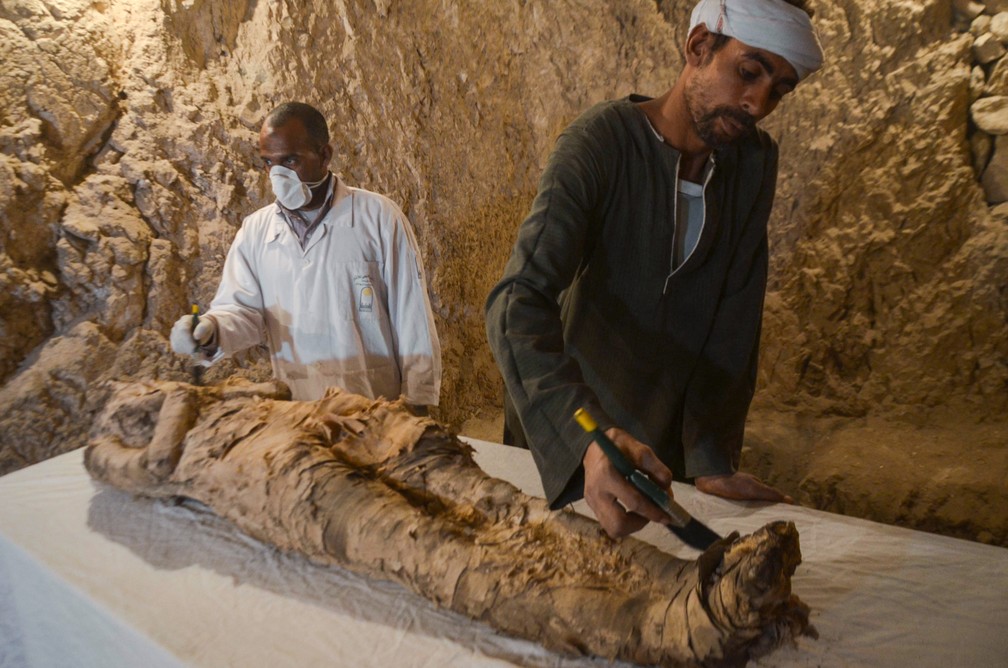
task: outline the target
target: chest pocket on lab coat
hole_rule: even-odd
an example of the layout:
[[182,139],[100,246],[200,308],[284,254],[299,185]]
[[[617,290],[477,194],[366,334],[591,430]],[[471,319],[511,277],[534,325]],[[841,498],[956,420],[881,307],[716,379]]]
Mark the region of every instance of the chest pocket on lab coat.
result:
[[338,280],[337,311],[340,318],[347,321],[370,322],[380,321],[384,318],[385,302],[384,288],[381,279],[380,266],[378,262],[339,262]]

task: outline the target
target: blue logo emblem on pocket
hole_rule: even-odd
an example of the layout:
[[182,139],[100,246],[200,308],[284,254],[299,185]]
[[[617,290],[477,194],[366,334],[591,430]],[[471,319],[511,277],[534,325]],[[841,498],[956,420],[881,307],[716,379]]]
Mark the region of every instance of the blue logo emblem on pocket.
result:
[[369,313],[373,311],[374,291],[370,277],[366,275],[358,275],[353,277],[353,282],[356,295],[357,311],[361,313]]
[[360,289],[358,300],[358,310],[361,312],[371,312],[373,303],[373,289],[369,286]]

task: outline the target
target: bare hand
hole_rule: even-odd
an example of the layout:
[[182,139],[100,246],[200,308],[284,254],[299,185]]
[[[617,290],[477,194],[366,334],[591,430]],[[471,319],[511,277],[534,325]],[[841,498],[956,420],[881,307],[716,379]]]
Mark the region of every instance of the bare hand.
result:
[[724,498],[735,500],[749,500],[794,503],[793,498],[774,488],[764,483],[751,474],[743,472],[736,472],[732,474],[696,477],[695,482],[696,490]]
[[[650,520],[668,525],[670,518],[639,491],[616,470],[597,443],[593,441],[589,446],[583,459],[585,474],[584,497],[608,535],[614,539],[642,529]],[[668,488],[672,480],[672,473],[658,458],[652,449],[620,429],[614,427],[607,430],[606,434],[638,469],[643,471],[664,488]]]

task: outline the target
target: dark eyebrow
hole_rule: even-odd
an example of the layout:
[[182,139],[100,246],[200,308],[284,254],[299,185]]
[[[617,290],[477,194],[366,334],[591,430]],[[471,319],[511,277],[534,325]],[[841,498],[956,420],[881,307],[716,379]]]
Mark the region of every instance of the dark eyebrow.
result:
[[[775,72],[775,68],[772,62],[761,53],[753,51],[743,53],[743,57],[744,57],[754,60],[761,64],[766,71],[772,76]],[[787,85],[793,89],[797,86],[798,82],[797,80],[790,77],[780,79],[779,83]]]

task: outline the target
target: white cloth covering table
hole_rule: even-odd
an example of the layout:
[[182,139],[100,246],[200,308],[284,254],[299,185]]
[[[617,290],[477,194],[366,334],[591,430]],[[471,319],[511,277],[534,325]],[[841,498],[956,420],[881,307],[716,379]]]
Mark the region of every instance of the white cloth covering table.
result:
[[[529,642],[506,638],[483,625],[441,609],[395,584],[366,579],[338,568],[323,568],[250,539],[199,506],[138,498],[92,481],[82,466],[82,451],[74,451],[0,478],[0,667],[30,666],[308,666],[603,666],[603,660],[563,658]],[[697,493],[692,487],[676,484],[673,489],[679,502],[718,532],[750,532],[776,519],[793,520],[798,526],[804,560],[793,580],[793,589],[810,607],[820,640],[805,638],[758,661],[757,666],[1008,666],[1008,550],[791,506],[734,503]],[[483,469],[541,497],[542,489],[529,452],[471,439]],[[686,559],[697,555],[660,526],[649,526],[638,536]]]

